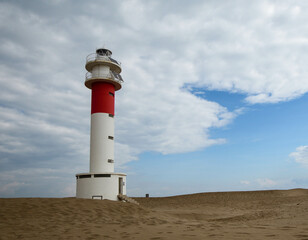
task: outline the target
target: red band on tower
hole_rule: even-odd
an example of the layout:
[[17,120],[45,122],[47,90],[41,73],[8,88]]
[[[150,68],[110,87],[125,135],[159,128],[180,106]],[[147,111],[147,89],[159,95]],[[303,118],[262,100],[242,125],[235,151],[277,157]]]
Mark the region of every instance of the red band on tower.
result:
[[92,89],[91,110],[91,114],[96,113],[108,113],[114,115],[114,104],[115,88],[113,84],[102,82],[97,82],[92,84]]

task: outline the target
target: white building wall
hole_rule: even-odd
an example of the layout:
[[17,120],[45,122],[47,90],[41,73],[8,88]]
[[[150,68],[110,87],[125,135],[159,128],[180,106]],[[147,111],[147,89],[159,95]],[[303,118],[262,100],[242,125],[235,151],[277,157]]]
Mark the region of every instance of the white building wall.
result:
[[92,199],[93,196],[102,196],[103,199],[114,200],[114,201],[118,200],[117,196],[119,193],[119,178],[123,178],[123,195],[126,195],[126,175],[124,174],[120,174],[114,173],[109,177],[94,177],[94,174],[91,174],[91,178],[78,178],[77,181],[77,185],[76,196],[77,198],[81,198]]
[[114,163],[107,162],[109,159],[114,161],[114,139],[109,139],[109,136],[114,137],[114,118],[110,117],[108,113],[95,113],[91,115],[91,130],[90,147],[91,145],[90,154],[90,173],[109,172],[114,172]]

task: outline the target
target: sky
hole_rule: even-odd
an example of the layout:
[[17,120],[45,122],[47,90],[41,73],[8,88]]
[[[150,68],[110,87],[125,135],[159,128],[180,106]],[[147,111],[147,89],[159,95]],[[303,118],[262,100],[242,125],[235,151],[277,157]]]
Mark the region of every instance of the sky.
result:
[[308,2],[295,0],[270,1],[256,0],[249,1],[157,0],[121,0],[106,1],[56,0],[6,1],[0,0],[0,197],[62,197],[75,196],[76,183],[75,173],[89,172],[90,113],[91,91],[84,86],[86,56],[102,46],[113,51],[112,57],[121,62],[124,82],[120,91],[116,92],[115,137],[115,157],[116,171],[127,173],[127,192],[129,196],[165,196],[203,192],[304,188],[308,188],[308,67]]

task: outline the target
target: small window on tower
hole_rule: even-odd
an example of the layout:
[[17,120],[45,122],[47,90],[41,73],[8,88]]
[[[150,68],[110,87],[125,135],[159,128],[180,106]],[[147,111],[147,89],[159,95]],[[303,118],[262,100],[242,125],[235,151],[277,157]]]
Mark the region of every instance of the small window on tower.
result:
[[111,174],[94,174],[94,178],[103,177],[111,177]]
[[108,159],[108,163],[114,163],[114,160],[112,159]]
[[91,178],[91,175],[79,175],[79,179],[84,178]]
[[112,136],[108,136],[108,139],[113,140],[115,138]]
[[109,95],[114,97],[114,93],[110,92],[109,91]]
[[108,116],[113,118],[115,116],[112,114],[108,114],[110,115]]

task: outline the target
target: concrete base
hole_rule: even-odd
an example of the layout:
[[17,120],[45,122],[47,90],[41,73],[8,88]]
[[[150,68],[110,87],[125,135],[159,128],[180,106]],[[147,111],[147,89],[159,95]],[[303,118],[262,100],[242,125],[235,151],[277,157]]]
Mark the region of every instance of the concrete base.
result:
[[76,198],[95,199],[105,199],[117,201],[119,194],[126,195],[126,174],[105,172],[103,173],[84,173],[76,174],[76,178],[77,182],[76,187]]

